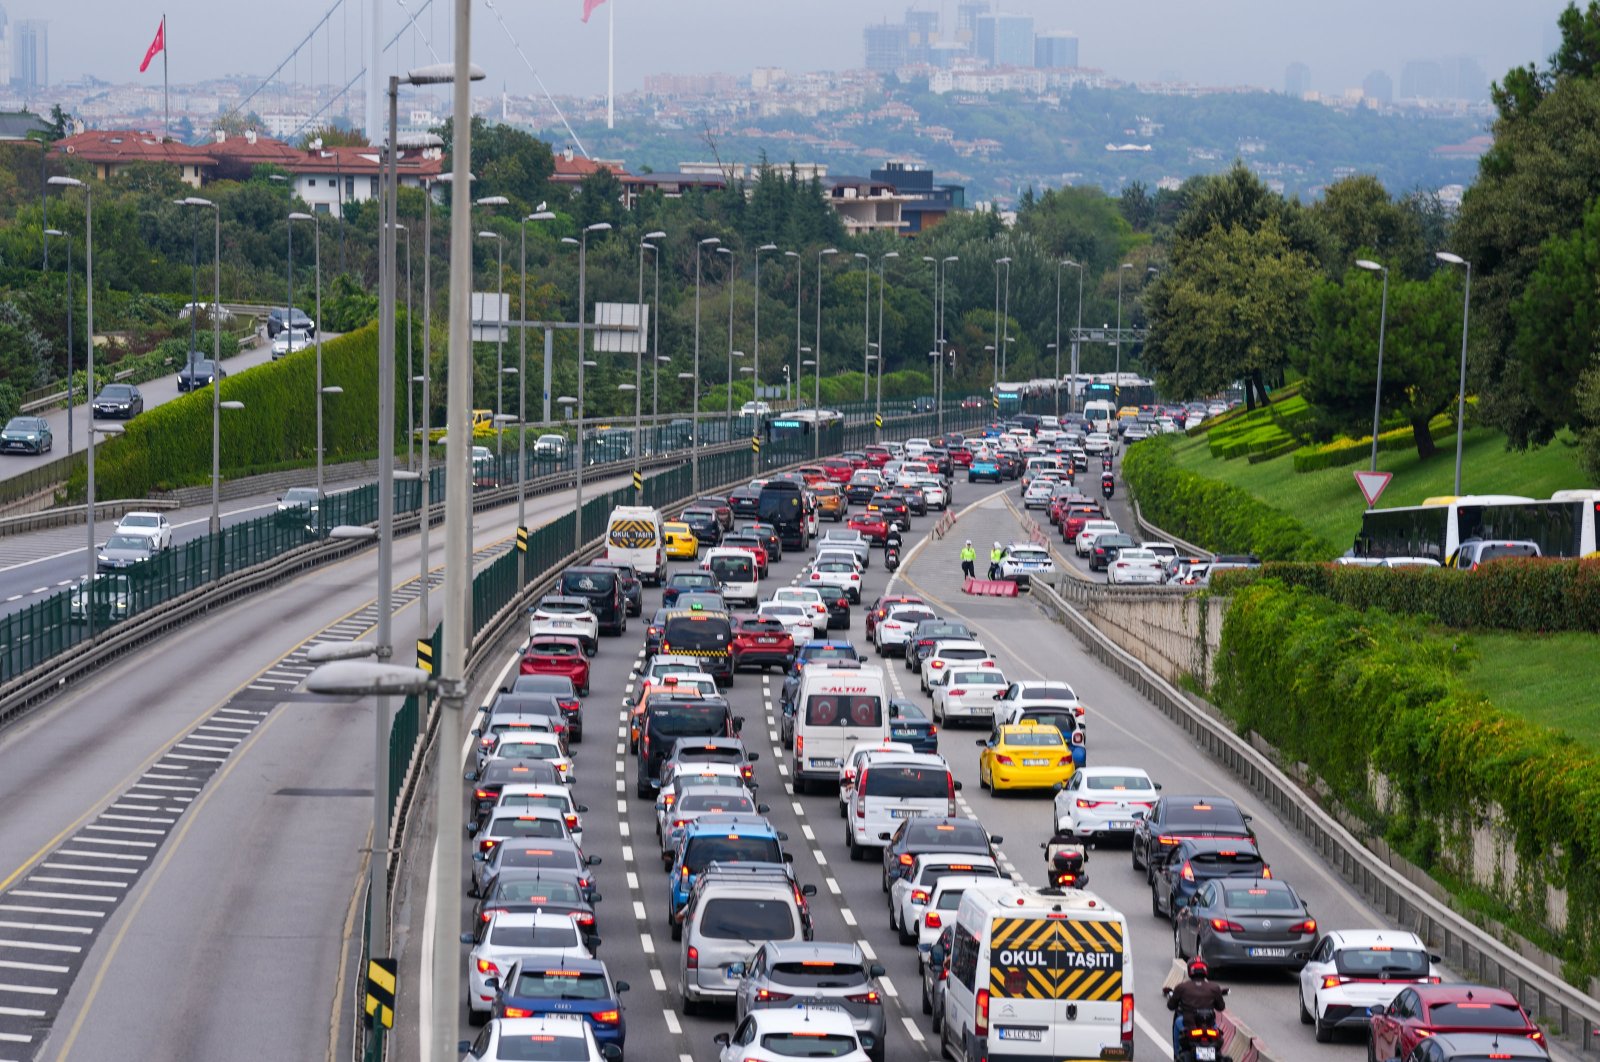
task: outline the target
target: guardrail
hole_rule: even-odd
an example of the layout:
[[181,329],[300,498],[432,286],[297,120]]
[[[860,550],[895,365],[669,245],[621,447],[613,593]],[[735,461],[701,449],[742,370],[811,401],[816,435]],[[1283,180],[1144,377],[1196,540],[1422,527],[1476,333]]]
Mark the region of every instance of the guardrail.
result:
[[[87,523],[88,505],[56,507],[8,517],[0,517],[0,537],[22,534],[45,529]],[[179,507],[174,499],[122,499],[99,502],[95,505],[95,520],[119,517],[131,511],[158,511],[171,510]]]
[[1409,879],[1408,872],[1423,880],[1422,872],[1394,856],[1392,864],[1378,857],[1253,743],[1235,734],[1215,707],[1167,682],[1100,632],[1088,618],[1046,583],[1040,582],[1035,597],[1084,643],[1088,650],[1177,725],[1208,754],[1237,775],[1377,910],[1423,939],[1469,980],[1499,986],[1515,994],[1528,1012],[1583,1052],[1600,1050],[1600,1003],[1502,942]]

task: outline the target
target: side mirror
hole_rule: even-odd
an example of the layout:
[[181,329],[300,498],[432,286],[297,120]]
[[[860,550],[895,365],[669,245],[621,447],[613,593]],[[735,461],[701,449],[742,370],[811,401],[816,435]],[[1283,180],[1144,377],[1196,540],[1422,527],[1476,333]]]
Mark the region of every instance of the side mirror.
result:
[[801,895],[807,897],[813,897],[818,894],[815,884],[806,884],[801,887]]
[[498,977],[491,977],[486,979],[485,984],[485,988],[490,991],[498,991],[501,986],[500,981]]
[[607,1043],[599,1045],[602,1057],[608,1062],[621,1062],[624,1056],[622,1048],[614,1043]]
[[732,719],[734,732],[737,733],[741,731],[745,721],[745,717],[741,716],[736,716]]
[[878,839],[887,842],[892,840],[891,834],[887,831],[879,832]]
[[868,971],[869,977],[874,978],[880,978],[886,976],[886,970],[884,966],[878,963],[874,963],[869,966]]
[[503,686],[499,689],[501,693],[508,693],[512,692],[512,688],[509,686]]
[[1059,793],[1065,790],[1065,784],[1059,782],[1052,785],[1051,790],[1052,793]]
[[628,992],[631,986],[629,982],[619,980],[614,983],[613,987],[615,993],[619,995]]
[[725,969],[729,978],[743,978],[746,974],[747,966],[745,962],[734,962]]
[[471,782],[476,782],[478,779],[478,772],[474,770],[475,771],[469,771],[464,774],[464,780]]
[[748,752],[746,758],[748,762],[758,762],[760,758],[760,754],[757,752]]
[[595,855],[587,856],[585,862],[587,866],[597,866],[602,864],[602,857]]
[[1154,788],[1159,791],[1163,788],[1162,783],[1153,783]]
[[962,791],[963,787],[963,782],[959,780],[955,780],[953,783],[953,787],[956,792]]
[[[756,807],[757,813],[764,815],[770,812],[770,805],[763,803],[758,803]],[[784,835],[780,833],[779,836],[780,840],[786,839]]]
[[783,861],[787,864],[792,864],[794,861],[794,854],[786,851],[783,855]]
[[465,1055],[471,1050],[472,1045],[471,1041],[463,1040],[458,1042],[457,1049],[458,1053]]
[[602,895],[598,893],[595,893],[590,896],[589,901],[592,904],[600,903],[603,899]]
[[649,784],[651,788],[659,791],[662,787],[662,783],[660,779],[650,779]]
[[979,739],[975,739],[975,745],[981,748],[988,747],[989,743],[988,739],[981,738]]
[[472,856],[473,862],[487,862],[487,856],[482,852],[475,852]]
[[575,806],[575,811],[580,814],[586,813],[590,810],[587,805],[579,804]]
[[1005,693],[997,693],[992,696],[992,699],[996,701],[1000,701],[1005,699]]
[[1429,955],[1430,962],[1437,963],[1442,961],[1441,956],[1434,954]]
[[863,1033],[858,1037],[863,1050],[870,1053],[876,1045],[877,1042],[876,1037],[870,1034]]
[[713,1038],[713,1043],[720,1047],[727,1047],[731,1042],[731,1037],[729,1033],[724,1032],[716,1034]]
[[1254,816],[1249,814],[1243,814],[1242,817],[1245,822],[1249,822],[1253,821]]
[[997,835],[990,835],[989,839],[991,846],[999,846],[1004,844],[1004,837]]
[[473,934],[469,933],[462,933],[459,938],[461,943],[470,945],[475,943]]

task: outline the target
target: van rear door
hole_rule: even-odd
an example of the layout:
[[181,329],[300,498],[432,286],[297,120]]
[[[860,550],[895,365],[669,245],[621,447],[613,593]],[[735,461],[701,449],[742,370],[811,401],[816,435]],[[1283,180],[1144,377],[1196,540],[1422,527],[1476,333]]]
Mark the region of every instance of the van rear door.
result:
[[1121,922],[1077,919],[1064,914],[992,918],[990,950],[990,1043],[1008,1045],[1021,1054],[1037,1054],[1050,1058],[1126,1057],[1114,1053],[1122,1049],[1121,1016],[1125,958],[1123,928]]

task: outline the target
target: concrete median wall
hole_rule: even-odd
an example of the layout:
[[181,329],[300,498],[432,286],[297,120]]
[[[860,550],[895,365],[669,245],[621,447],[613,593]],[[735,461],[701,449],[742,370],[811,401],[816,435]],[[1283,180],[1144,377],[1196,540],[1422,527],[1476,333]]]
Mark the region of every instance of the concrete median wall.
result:
[[1069,575],[1052,582],[1057,592],[1090,615],[1097,628],[1125,651],[1137,657],[1171,683],[1192,675],[1203,687],[1209,687],[1227,605],[1226,598],[1201,596],[1181,590],[1165,588],[1118,588],[1074,578]]

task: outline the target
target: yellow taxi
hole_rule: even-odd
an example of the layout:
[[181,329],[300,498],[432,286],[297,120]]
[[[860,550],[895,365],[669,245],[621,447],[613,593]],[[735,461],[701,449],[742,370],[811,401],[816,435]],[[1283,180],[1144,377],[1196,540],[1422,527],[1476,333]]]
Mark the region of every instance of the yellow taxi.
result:
[[699,541],[687,523],[678,522],[666,522],[663,526],[663,535],[666,555],[668,559],[698,561]]
[[1075,769],[1071,748],[1057,727],[1030,722],[1000,727],[998,733],[976,742],[982,749],[979,762],[979,784],[996,792],[1014,789],[1045,789],[1070,781]]
[[812,488],[815,494],[820,519],[828,519],[836,523],[843,521],[848,513],[848,504],[841,489],[835,484],[820,483]]

